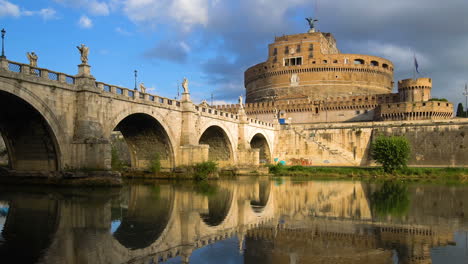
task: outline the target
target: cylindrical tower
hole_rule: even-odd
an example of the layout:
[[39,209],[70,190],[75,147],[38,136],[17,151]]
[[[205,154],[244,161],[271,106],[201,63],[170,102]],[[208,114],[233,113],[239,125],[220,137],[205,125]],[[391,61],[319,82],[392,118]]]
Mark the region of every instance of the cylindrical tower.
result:
[[272,100],[276,98],[291,98],[305,96],[315,99],[342,96],[390,93],[393,87],[393,64],[388,60],[374,56],[351,54],[341,54],[337,48],[335,40],[331,33],[314,32],[302,34],[290,35],[275,38],[275,42],[269,45],[269,55],[267,61],[256,65],[248,69],[245,73],[246,103]]
[[398,91],[400,99],[400,102],[422,102],[427,101],[431,98],[432,80],[429,78],[419,78],[417,79],[407,79],[398,81]]

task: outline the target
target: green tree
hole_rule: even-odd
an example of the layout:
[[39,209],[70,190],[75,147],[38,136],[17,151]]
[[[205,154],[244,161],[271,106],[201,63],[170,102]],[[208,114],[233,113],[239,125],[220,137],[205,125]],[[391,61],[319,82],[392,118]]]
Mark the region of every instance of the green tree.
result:
[[456,116],[459,117],[465,117],[465,113],[464,108],[462,103],[459,103],[457,107],[457,112]]
[[404,137],[400,136],[392,136],[388,137],[384,136],[378,136],[376,140],[372,144],[372,158],[382,165],[385,172],[391,173],[398,169],[406,167],[409,158],[410,152],[410,144],[408,140]]

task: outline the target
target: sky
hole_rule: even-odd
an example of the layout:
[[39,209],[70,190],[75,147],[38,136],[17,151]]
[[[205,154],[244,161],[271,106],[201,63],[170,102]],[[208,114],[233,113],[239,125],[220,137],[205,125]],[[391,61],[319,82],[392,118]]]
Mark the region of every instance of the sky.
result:
[[395,68],[395,80],[413,78],[414,56],[418,61],[421,77],[433,78],[433,97],[444,97],[455,103],[465,102],[464,86],[468,79],[468,0],[397,0],[387,1],[363,0],[94,0],[0,0],[0,28],[6,29],[5,46],[6,57],[10,60],[27,63],[26,52],[34,51],[39,57],[37,66],[69,74],[76,74],[80,58],[77,46],[83,43],[90,48],[89,62],[93,76],[99,81],[130,88],[134,88],[134,70],[138,70],[138,83],[144,82],[148,92],[171,98],[177,97],[178,87],[184,77],[188,78],[192,98],[196,103],[204,99],[210,102],[212,93],[215,103],[235,102],[238,96],[244,94],[243,73],[249,67],[267,60],[267,46],[278,35],[302,33],[308,31],[308,25],[304,18],[311,16],[319,19],[317,27],[320,31],[333,33],[341,52],[380,56],[393,61]]

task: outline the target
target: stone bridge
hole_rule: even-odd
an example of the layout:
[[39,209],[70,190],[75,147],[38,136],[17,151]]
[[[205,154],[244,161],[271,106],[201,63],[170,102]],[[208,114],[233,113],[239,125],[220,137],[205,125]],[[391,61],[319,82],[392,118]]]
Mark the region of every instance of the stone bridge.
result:
[[184,93],[181,100],[175,100],[99,82],[91,75],[90,66],[86,64],[78,65],[78,75],[69,75],[0,58],[0,132],[7,147],[11,170],[22,172],[45,171],[60,171],[68,169],[94,169],[98,170],[111,168],[111,138],[113,131],[120,131],[124,137],[129,149],[132,169],[145,169],[158,155],[163,169],[169,170],[175,167],[211,160],[216,161],[221,167],[234,166],[254,166],[271,160],[274,150],[276,125],[248,118],[242,108],[237,114],[225,112],[211,107],[205,103],[197,105],[191,101],[189,92]]

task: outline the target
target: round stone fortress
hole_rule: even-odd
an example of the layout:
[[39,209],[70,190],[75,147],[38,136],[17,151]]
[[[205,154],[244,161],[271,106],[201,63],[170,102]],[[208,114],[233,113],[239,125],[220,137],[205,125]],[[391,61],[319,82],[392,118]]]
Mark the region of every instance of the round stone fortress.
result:
[[374,56],[340,53],[336,46],[336,41],[331,33],[312,32],[303,34],[289,35],[275,38],[275,42],[269,45],[269,55],[267,61],[256,65],[250,68],[245,72],[246,102],[249,103],[287,98],[308,97],[312,99],[322,99],[330,97],[392,93],[393,84],[393,64],[388,60]]

